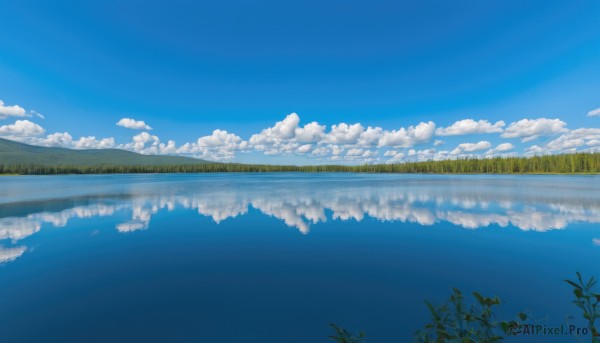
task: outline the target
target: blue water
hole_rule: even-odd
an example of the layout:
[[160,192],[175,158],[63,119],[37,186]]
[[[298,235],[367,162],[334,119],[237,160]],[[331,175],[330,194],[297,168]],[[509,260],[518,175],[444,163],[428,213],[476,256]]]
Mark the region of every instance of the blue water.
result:
[[[370,342],[410,342],[414,333],[430,319],[424,300],[439,304],[449,296],[452,287],[499,296],[504,301],[498,315],[508,319],[521,310],[528,310],[535,318],[552,327],[569,322],[585,326],[576,307],[570,303],[572,292],[562,279],[574,277],[576,270],[587,276],[600,276],[600,176],[453,176],[271,173],[267,174],[28,176],[0,177],[0,342],[328,342],[332,322],[354,331],[365,330]],[[559,341],[557,337],[537,337],[538,341]],[[575,342],[574,337],[560,337],[563,341]]]

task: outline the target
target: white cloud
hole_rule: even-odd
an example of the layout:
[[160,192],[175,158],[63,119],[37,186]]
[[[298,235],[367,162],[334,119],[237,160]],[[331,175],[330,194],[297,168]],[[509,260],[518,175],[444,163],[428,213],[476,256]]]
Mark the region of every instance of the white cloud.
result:
[[265,150],[267,146],[280,143],[284,140],[290,139],[295,136],[295,132],[298,127],[299,117],[296,113],[291,113],[285,117],[283,121],[276,122],[274,126],[263,130],[258,134],[252,135],[249,141],[252,145],[257,147],[260,150]]
[[304,153],[309,152],[312,146],[311,144],[306,144],[297,148],[297,151],[300,153]]
[[226,131],[217,129],[213,131],[212,135],[202,137],[198,139],[197,143],[199,147],[220,147],[224,146],[233,147],[238,147],[242,143],[242,139],[238,136],[234,134],[229,133]]
[[568,131],[565,127],[566,123],[558,119],[537,118],[539,119],[523,119],[519,121],[511,123],[501,135],[504,138],[522,138],[522,142],[526,142],[534,140],[542,136],[548,136]]
[[36,112],[35,110],[31,110],[31,113],[42,119],[45,119],[45,116],[40,113]]
[[[525,149],[525,154],[582,151],[600,151],[600,129],[586,128],[570,131],[566,129],[566,123],[558,119],[524,119],[512,123],[504,130],[504,120],[493,124],[485,120],[463,119],[448,127],[436,129],[434,121],[422,122],[417,125],[387,131],[381,127],[365,126],[360,123],[348,124],[343,122],[332,125],[330,130],[315,121],[300,127],[300,117],[295,113],[291,113],[282,120],[250,137],[247,141],[235,134],[219,129],[214,130],[211,135],[203,136],[194,141],[178,145],[172,139],[162,143],[159,137],[144,131],[132,137],[132,142],[117,144],[113,137],[99,138],[88,136],[75,139],[67,132],[56,132],[40,138],[45,132],[44,128],[28,120],[17,120],[14,124],[0,126],[0,136],[35,145],[85,149],[119,148],[144,154],[177,154],[215,161],[232,161],[240,152],[259,151],[266,155],[305,156],[313,158],[320,163],[329,161],[359,163],[372,163],[453,159],[468,157],[486,157],[516,155],[515,148],[511,143],[501,143],[493,149],[490,142],[462,143],[452,150],[436,151],[435,147],[446,144],[443,140],[437,139],[420,150],[415,146],[432,141],[434,134],[445,136],[487,133],[497,133],[506,138],[519,138],[526,142],[542,136],[563,134],[549,143],[535,145]],[[123,117],[116,125],[137,129],[152,129],[145,122]],[[27,116],[38,115],[36,111],[31,111]],[[477,153],[489,148],[485,154]],[[404,148],[409,151],[400,152]]]
[[514,147],[514,145],[510,143],[501,143],[503,144],[499,144],[495,149],[497,151],[505,151],[512,150]]
[[534,145],[525,149],[525,153],[527,156],[532,155],[537,155],[542,154],[549,153],[549,151],[538,145]]
[[363,132],[365,128],[359,123],[349,125],[345,123],[341,123],[337,125],[333,125],[331,130],[326,136],[325,141],[329,143],[340,144],[351,144],[356,143],[358,139]]
[[5,119],[9,117],[26,117],[31,116],[26,113],[25,109],[17,105],[7,106],[5,106],[3,101],[1,99],[0,102],[0,119]]
[[353,148],[349,150],[348,150],[346,154],[348,156],[360,156],[362,155],[364,151],[363,149]]
[[369,126],[366,130],[361,133],[358,141],[358,145],[361,146],[371,146],[377,144],[383,135],[383,129],[379,127],[373,127]]
[[56,133],[50,134],[44,139],[40,139],[37,143],[37,145],[49,146],[70,148],[72,146],[73,140],[72,136],[67,132],[60,133]]
[[491,149],[486,152],[486,155],[492,155],[499,152],[505,152],[514,149],[514,145],[510,143],[501,143],[503,144],[499,144],[496,148]]
[[119,146],[124,149],[144,154],[154,154],[158,153],[158,149],[160,141],[156,135],[152,135],[147,132],[141,132],[141,133],[132,137],[132,142]]
[[75,149],[104,149],[116,147],[115,139],[111,137],[99,139],[93,136],[81,137],[77,140],[74,140],[72,136],[67,132],[63,132],[61,133],[57,132],[48,135],[44,138],[40,137],[23,137],[16,140],[29,144],[50,147],[59,147]]
[[590,116],[600,116],[600,108],[599,108],[589,111],[587,115]]
[[584,151],[596,151],[600,149],[600,128],[582,128],[570,131],[564,134],[542,146],[534,145],[525,149],[526,155],[560,153],[574,152],[579,150]]
[[73,148],[78,149],[106,149],[115,147],[115,141],[113,137],[109,138],[97,139],[93,136],[88,136],[86,137],[80,137],[80,139],[72,142]]
[[159,144],[159,149],[162,153],[173,150],[179,154],[189,154],[195,157],[215,161],[224,161],[234,159],[236,151],[243,150],[248,148],[248,142],[243,140],[238,136],[223,130],[216,129],[211,135],[201,137],[194,143],[186,143],[178,148],[175,149],[175,142],[169,140],[169,144],[166,146]]
[[403,153],[392,150],[389,150],[384,153],[385,158],[386,157],[390,157],[389,159],[384,162],[386,163],[395,163],[400,162],[404,160],[405,154]]
[[433,135],[436,126],[434,122],[430,121],[426,123],[422,122],[415,127],[410,126],[408,130],[409,135],[413,137],[415,143],[421,143],[429,141]]
[[0,136],[17,137],[24,137],[37,136],[45,133],[45,129],[38,125],[28,120],[18,120],[13,124],[0,126]]
[[[331,130],[326,133],[326,126],[315,122],[311,122],[303,127],[299,127],[300,119],[296,113],[291,113],[281,121],[276,122],[274,126],[263,129],[260,133],[252,135],[247,143],[247,147],[260,151],[267,155],[284,155],[296,153],[301,154],[310,152],[312,156],[327,157],[335,161],[348,160],[367,163],[371,163],[375,161],[374,157],[380,153],[376,150],[369,150],[369,148],[386,146],[395,147],[409,147],[415,144],[423,143],[430,140],[435,130],[435,124],[431,121],[393,131],[386,131],[379,127],[365,127],[359,123],[352,124],[342,123],[332,125]],[[188,144],[181,147],[187,152],[192,146]]]
[[320,125],[316,122],[312,122],[307,124],[302,128],[295,128],[295,140],[299,142],[307,143],[320,141],[324,138],[324,134],[326,127],[325,125]]
[[415,127],[410,125],[408,129],[402,128],[398,130],[386,131],[385,130],[378,144],[379,147],[387,146],[394,147],[412,147],[414,144],[423,143],[429,140],[432,136],[435,129],[435,123],[431,121],[426,123],[422,122]]
[[435,135],[442,136],[464,135],[471,134],[496,133],[502,132],[502,128],[506,125],[504,121],[499,121],[493,124],[492,124],[486,120],[482,120],[476,121],[472,119],[466,119],[455,122],[453,125],[445,128],[438,128]]
[[491,147],[491,143],[487,141],[479,141],[481,142],[473,143],[463,143],[458,145],[450,154],[453,155],[457,155],[461,154],[465,152],[473,152],[481,150],[488,149]]
[[403,147],[409,147],[413,145],[413,142],[411,138],[405,128],[398,129],[400,130],[385,131],[378,144],[379,147],[388,146],[400,148]]
[[152,128],[143,121],[140,121],[129,118],[121,118],[116,124],[117,126],[121,126],[129,129],[142,130],[152,130]]

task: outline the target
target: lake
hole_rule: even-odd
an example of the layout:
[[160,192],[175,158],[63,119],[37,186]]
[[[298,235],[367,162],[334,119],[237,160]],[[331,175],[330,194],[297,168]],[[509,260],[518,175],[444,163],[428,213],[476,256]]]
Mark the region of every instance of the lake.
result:
[[[424,300],[440,305],[454,288],[502,298],[499,316],[510,317],[524,309],[550,327],[572,322],[585,327],[572,300],[571,288],[561,280],[574,277],[577,270],[587,277],[600,275],[600,176],[407,175],[266,173],[262,174],[175,174],[0,177],[0,342],[329,342],[330,322],[354,331],[365,330],[370,342],[411,342],[413,333],[430,319]],[[524,341],[558,341],[557,337],[522,337]],[[574,343],[574,337],[558,337]]]

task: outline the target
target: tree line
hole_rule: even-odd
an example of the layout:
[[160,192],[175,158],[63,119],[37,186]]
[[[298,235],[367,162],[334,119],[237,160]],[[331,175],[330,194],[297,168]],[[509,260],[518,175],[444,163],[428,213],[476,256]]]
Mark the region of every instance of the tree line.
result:
[[450,174],[525,174],[552,173],[569,174],[573,173],[586,174],[600,173],[600,153],[575,153],[571,154],[549,155],[526,157],[500,157],[480,159],[473,158],[437,161],[408,162],[404,163],[348,166],[338,165],[315,165],[307,166],[243,164],[235,163],[217,163],[182,165],[110,165],[88,166],[66,165],[23,164],[3,164],[0,160],[0,174],[41,175],[68,174],[102,174],[125,173],[204,173],[227,172],[347,172],[370,173],[427,173]]

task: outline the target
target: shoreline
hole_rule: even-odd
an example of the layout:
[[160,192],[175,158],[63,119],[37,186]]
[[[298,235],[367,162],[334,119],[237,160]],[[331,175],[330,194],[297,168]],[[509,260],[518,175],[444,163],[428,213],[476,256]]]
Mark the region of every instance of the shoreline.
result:
[[23,174],[0,174],[0,177],[5,176],[52,176],[75,175],[159,175],[163,174],[167,175],[216,174],[289,174],[293,173],[310,174],[357,174],[388,175],[458,175],[469,176],[486,175],[495,176],[518,175],[551,175],[574,176],[593,176],[600,175],[600,172],[563,173],[559,172],[505,173],[454,173],[450,172],[446,173],[402,172],[380,172],[346,171],[216,171],[212,172],[144,172],[100,173],[47,173],[43,174],[39,173]]

